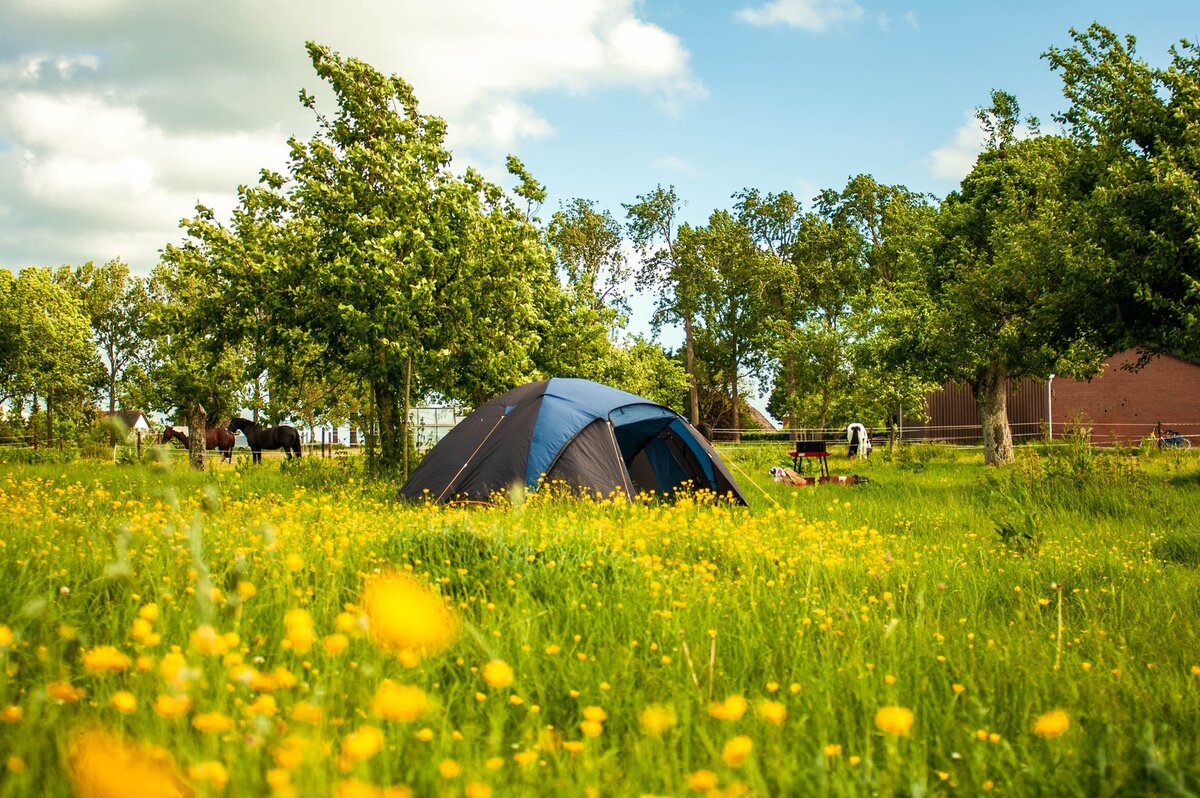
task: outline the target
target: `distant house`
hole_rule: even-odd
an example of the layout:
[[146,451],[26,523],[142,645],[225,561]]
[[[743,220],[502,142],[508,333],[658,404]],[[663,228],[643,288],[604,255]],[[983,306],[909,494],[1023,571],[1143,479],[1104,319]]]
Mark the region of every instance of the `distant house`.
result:
[[[1077,424],[1090,430],[1093,443],[1136,443],[1149,435],[1158,424],[1200,440],[1200,362],[1165,354],[1154,358],[1136,372],[1131,369],[1138,359],[1137,350],[1128,350],[1108,358],[1101,373],[1086,382],[1055,376],[1048,379],[1026,378],[1009,386],[1008,413],[1014,441],[1058,437]],[[973,391],[968,386],[949,383],[926,397],[928,422],[916,425],[904,423],[904,440],[936,440],[967,444],[979,443],[981,435],[978,411]]]
[[102,413],[103,419],[115,419],[120,421],[129,432],[140,431],[144,433],[150,431],[151,427],[143,412],[139,411],[129,411],[124,410],[111,413],[107,412]]

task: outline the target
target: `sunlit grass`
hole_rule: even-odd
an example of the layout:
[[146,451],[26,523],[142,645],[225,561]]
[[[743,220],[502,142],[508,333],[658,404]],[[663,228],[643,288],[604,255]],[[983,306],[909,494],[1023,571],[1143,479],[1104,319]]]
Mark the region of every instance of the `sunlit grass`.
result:
[[932,792],[1098,795],[1197,789],[1200,752],[1193,729],[1200,712],[1200,576],[1196,573],[1197,460],[1117,454],[1115,462],[1063,463],[1051,452],[1024,451],[1021,466],[997,475],[968,457],[833,459],[834,471],[868,476],[866,486],[793,489],[771,484],[766,467],[788,460],[770,448],[731,452],[750,509],[698,497],[669,504],[528,499],[515,508],[410,507],[392,502],[393,489],[362,481],[353,462],[223,468],[196,475],[174,466],[6,466],[0,472],[0,795],[108,795],[103,785],[141,781],[200,795],[499,795],[882,794]]

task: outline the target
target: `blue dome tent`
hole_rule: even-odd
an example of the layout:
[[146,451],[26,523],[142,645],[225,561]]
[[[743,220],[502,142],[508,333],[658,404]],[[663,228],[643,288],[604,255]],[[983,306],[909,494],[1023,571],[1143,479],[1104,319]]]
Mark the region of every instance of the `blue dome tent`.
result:
[[443,502],[462,500],[484,501],[518,483],[533,491],[544,483],[562,483],[572,488],[605,495],[621,493],[630,499],[643,491],[668,496],[684,486],[708,490],[747,504],[729,471],[711,445],[675,411],[633,394],[584,379],[555,378],[524,385],[495,398],[468,416],[430,450],[400,491],[402,497]]

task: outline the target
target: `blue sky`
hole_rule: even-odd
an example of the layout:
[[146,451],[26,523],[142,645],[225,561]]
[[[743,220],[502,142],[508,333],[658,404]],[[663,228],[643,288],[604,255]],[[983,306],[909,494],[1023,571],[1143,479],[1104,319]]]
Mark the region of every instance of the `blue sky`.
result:
[[1011,92],[1052,131],[1052,114],[1063,106],[1059,79],[1040,56],[1050,45],[1069,45],[1068,29],[1098,21],[1118,33],[1137,35],[1139,54],[1152,63],[1165,63],[1168,46],[1182,38],[1200,38],[1200,5],[1193,2],[873,2],[869,0],[444,0],[434,3],[405,0],[294,0],[285,6],[253,0],[184,4],[131,0],[0,0],[0,264],[10,269],[122,258],[141,274],[150,270],[162,245],[179,240],[178,221],[200,200],[228,214],[240,183],[253,182],[260,167],[281,168],[288,135],[308,136],[313,120],[295,101],[298,89],[318,87],[302,46],[310,38],[413,82],[424,110],[446,116],[457,164],[471,164],[504,183],[503,155],[516,153],[551,193],[542,218],[573,197],[590,198],[623,219],[621,206],[660,183],[675,185],[688,221],[702,222],[742,187],[793,192],[805,199],[860,172],[942,197],[969,171],[980,141],[970,116],[995,87]]

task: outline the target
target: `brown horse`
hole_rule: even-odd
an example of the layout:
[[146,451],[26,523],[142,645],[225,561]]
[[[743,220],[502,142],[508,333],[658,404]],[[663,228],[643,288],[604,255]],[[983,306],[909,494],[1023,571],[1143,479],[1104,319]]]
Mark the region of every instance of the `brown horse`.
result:
[[[223,459],[230,462],[235,440],[234,434],[224,428],[208,428],[205,432],[205,450],[219,449]],[[160,443],[165,443],[173,439],[179,440],[185,449],[190,449],[189,435],[169,426],[164,429],[160,437]]]

